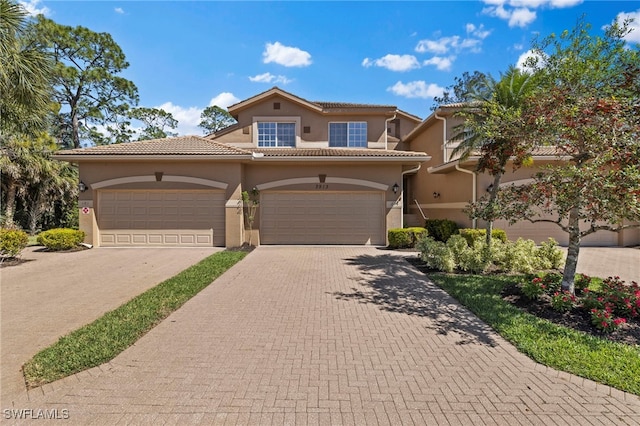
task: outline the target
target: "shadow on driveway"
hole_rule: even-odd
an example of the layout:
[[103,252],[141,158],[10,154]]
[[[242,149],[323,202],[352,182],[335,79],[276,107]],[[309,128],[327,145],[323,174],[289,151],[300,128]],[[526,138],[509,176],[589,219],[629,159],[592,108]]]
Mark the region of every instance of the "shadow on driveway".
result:
[[460,334],[460,339],[455,342],[459,345],[476,343],[493,347],[498,345],[491,335],[493,331],[489,326],[480,320],[401,257],[394,255],[360,255],[356,257],[345,259],[347,264],[355,266],[360,270],[362,278],[358,279],[358,284],[364,288],[353,287],[351,292],[336,292],[332,293],[337,299],[377,305],[384,311],[428,318],[432,324],[426,327],[435,330],[438,334],[446,336],[453,332]]

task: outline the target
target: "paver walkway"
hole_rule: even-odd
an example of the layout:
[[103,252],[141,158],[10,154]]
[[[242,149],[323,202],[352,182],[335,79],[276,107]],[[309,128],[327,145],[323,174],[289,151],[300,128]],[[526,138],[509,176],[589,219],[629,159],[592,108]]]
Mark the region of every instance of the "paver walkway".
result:
[[409,265],[399,255],[374,248],[326,247],[260,247],[110,363],[29,392],[28,398],[16,401],[15,408],[64,411],[73,424],[309,424],[344,425],[407,424],[432,425],[441,424],[566,424],[571,425],[640,424],[640,398],[538,365],[519,352]]

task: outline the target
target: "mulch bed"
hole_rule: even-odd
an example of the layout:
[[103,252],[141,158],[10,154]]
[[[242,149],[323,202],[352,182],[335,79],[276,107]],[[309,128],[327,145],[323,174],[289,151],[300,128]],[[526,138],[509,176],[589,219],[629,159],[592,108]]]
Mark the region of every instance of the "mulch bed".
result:
[[[626,324],[621,325],[617,330],[611,333],[604,333],[596,328],[591,323],[591,319],[589,311],[581,308],[575,308],[567,312],[558,312],[552,308],[550,296],[544,295],[538,300],[533,301],[525,297],[517,283],[511,283],[504,287],[501,295],[504,300],[516,307],[535,316],[548,320],[556,324],[584,332],[597,337],[616,342],[631,345],[640,345],[640,322],[637,320],[628,320]],[[417,269],[426,274],[437,272],[428,268],[420,259],[411,256],[404,258]]]
[[578,307],[566,312],[559,312],[553,309],[551,305],[551,297],[547,295],[543,295],[539,300],[530,300],[522,293],[520,288],[515,282],[506,286],[503,290],[501,294],[504,300],[525,311],[540,318],[546,319],[554,323],[612,341],[632,345],[640,345],[640,323],[636,320],[629,320],[614,332],[608,333],[603,333],[591,324],[591,317],[589,311],[583,308]]

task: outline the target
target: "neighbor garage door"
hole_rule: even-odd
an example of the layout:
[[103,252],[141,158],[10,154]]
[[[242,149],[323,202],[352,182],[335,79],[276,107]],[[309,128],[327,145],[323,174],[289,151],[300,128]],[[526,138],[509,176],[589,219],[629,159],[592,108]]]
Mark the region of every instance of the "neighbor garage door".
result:
[[288,191],[286,192],[264,192],[261,196],[260,212],[261,216],[260,237],[263,244],[360,244],[384,245],[386,241],[385,231],[386,227],[384,197],[384,192],[302,192]]
[[[531,239],[538,243],[546,241],[550,237],[554,238],[559,244],[564,246],[568,245],[568,234],[560,229],[560,227],[552,223],[540,222],[536,223],[532,223],[528,221],[521,221],[511,225],[505,220],[494,221],[494,228],[504,229],[509,239],[514,241],[518,238]],[[617,233],[606,231],[599,231],[582,239],[581,245],[586,246],[612,246],[617,245]]]
[[205,190],[104,190],[99,192],[98,203],[98,224],[100,231],[100,246],[224,246],[224,214],[225,196],[223,191]]

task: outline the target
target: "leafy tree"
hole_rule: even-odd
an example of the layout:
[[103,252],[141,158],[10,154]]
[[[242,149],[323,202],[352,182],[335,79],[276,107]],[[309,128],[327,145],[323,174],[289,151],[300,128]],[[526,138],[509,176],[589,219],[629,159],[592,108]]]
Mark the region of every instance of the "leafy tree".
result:
[[235,123],[236,121],[229,112],[215,105],[205,108],[201,114],[201,120],[199,124],[199,127],[203,128],[203,132],[206,134],[214,133]]
[[108,33],[97,33],[81,26],[75,27],[61,25],[42,16],[38,16],[32,27],[33,34],[40,44],[50,51],[55,61],[54,75],[55,101],[60,104],[68,115],[61,123],[69,128],[62,134],[70,134],[71,140],[62,141],[67,145],[79,148],[82,135],[87,136],[91,127],[95,125],[103,125],[116,121],[116,117],[123,114],[132,105],[136,105],[138,101],[137,89],[134,83],[117,75],[129,65],[121,49]]
[[434,97],[434,103],[432,110],[436,110],[439,106],[457,103],[465,103],[471,101],[473,97],[473,93],[478,91],[478,85],[483,85],[487,77],[485,74],[475,70],[472,74],[465,72],[461,76],[454,79],[455,83],[444,90],[443,95]]
[[531,141],[524,137],[527,127],[522,114],[523,107],[536,87],[535,75],[523,72],[512,66],[497,80],[487,76],[475,80],[471,92],[466,95],[468,100],[456,115],[463,118],[464,122],[456,128],[457,132],[451,140],[459,142],[452,155],[460,154],[462,160],[477,152],[480,156],[477,166],[477,172],[486,172],[493,176],[493,182],[490,188],[488,197],[470,208],[472,216],[484,220],[486,224],[486,245],[488,254],[491,247],[493,222],[497,217],[497,196],[502,178],[507,170],[507,162],[512,161],[514,171],[530,160]]
[[178,122],[171,113],[162,109],[154,108],[141,107],[132,109],[129,113],[130,118],[142,122],[144,126],[141,131],[138,140],[155,139],[165,138],[169,136],[177,136],[177,133],[167,131],[166,128],[173,129],[177,128]]
[[52,58],[31,40],[26,30],[27,20],[27,14],[24,8],[10,0],[0,0],[0,94],[0,117],[0,130],[15,132],[30,132],[43,129],[46,124],[46,116],[50,109],[51,97],[51,77],[53,66]]
[[42,219],[51,209],[63,211],[72,208],[77,196],[77,186],[78,178],[77,169],[68,163],[54,160],[50,156],[58,149],[55,139],[44,132],[35,137],[22,136],[18,137],[2,136],[0,148],[0,166],[4,213],[5,217],[4,221],[6,226],[11,227],[16,225],[16,216],[22,216],[28,228],[34,233]]
[[619,231],[632,225],[627,221],[640,221],[640,56],[638,46],[632,47],[625,44],[624,37],[629,31],[628,23],[610,25],[603,36],[591,36],[589,25],[580,20],[573,30],[564,32],[558,37],[553,35],[534,45],[538,58],[545,58],[543,63],[531,63],[539,69],[544,79],[544,88],[531,100],[526,113],[531,130],[527,135],[532,143],[557,145],[558,157],[557,162],[536,175],[533,182],[524,186],[506,188],[500,195],[501,216],[512,221],[553,222],[569,235],[568,253],[561,288],[574,293],[574,279],[582,238],[600,230]]

